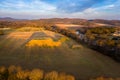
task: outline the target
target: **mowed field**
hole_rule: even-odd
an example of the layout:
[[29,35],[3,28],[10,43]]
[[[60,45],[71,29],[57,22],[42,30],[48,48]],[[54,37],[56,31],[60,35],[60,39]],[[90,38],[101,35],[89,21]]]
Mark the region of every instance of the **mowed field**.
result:
[[[79,44],[74,41],[65,37],[65,36],[52,32],[42,30],[44,31],[26,32],[20,32],[16,31],[6,35],[1,35],[0,38],[0,66],[4,66],[15,65],[20,66],[27,69],[39,68],[44,70],[46,71],[50,71],[54,70],[62,72],[67,72],[65,73],[71,74],[75,76],[77,80],[87,80],[87,79],[101,76],[110,77],[120,77],[120,63],[118,63],[113,60],[112,59],[97,52],[87,48],[81,45],[81,47],[76,49],[72,49],[71,46],[76,45],[78,45]],[[35,44],[34,46],[25,46],[32,40],[42,40],[47,39],[49,38],[56,42],[57,41],[61,41],[61,45],[57,47],[53,47],[53,48],[43,46],[39,46]],[[65,40],[60,40],[61,38]]]

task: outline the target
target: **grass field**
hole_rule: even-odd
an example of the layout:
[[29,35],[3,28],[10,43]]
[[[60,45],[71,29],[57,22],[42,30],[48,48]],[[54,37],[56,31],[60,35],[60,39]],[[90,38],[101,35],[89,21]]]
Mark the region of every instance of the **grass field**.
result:
[[[14,65],[18,65],[23,67],[24,68],[31,69],[36,68],[40,68],[46,71],[57,70],[55,71],[65,72],[74,75],[77,79],[78,80],[85,80],[89,78],[92,78],[100,76],[113,77],[120,77],[120,64],[116,62],[110,58],[101,54],[97,52],[87,48],[81,45],[80,44],[81,48],[73,49],[72,50],[71,46],[79,44],[70,39],[65,39],[64,41],[65,36],[53,32],[47,31],[41,30],[43,31],[28,32],[24,32],[16,31],[6,35],[1,35],[0,38],[0,66],[6,65],[4,66]],[[39,46],[29,47],[25,46],[26,44],[32,40],[36,40],[47,39],[45,38],[49,38],[53,40],[54,41],[61,40],[59,39],[63,38],[61,46],[53,48],[44,48],[46,47],[40,48]]]
[[56,24],[56,26],[61,27],[59,28],[72,30],[80,29],[82,27],[86,27],[84,25],[80,25],[72,24]]

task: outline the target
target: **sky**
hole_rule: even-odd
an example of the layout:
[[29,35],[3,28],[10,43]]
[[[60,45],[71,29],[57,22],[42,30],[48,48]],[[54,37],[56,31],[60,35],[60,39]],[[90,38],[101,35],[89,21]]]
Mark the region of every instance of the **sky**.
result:
[[120,0],[0,0],[0,17],[10,17],[20,19],[33,19],[50,18],[74,18],[91,19],[119,19],[120,21]]

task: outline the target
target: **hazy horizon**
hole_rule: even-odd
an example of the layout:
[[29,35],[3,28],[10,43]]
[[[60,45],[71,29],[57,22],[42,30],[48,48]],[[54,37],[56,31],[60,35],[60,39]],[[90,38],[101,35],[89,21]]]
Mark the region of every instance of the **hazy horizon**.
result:
[[63,1],[57,0],[2,0],[0,3],[0,17],[11,17],[17,19],[40,19],[57,18],[73,18],[90,19],[99,19],[116,20],[120,20],[120,12],[119,14],[120,8],[119,10],[120,4],[120,0],[73,0],[61,0]]

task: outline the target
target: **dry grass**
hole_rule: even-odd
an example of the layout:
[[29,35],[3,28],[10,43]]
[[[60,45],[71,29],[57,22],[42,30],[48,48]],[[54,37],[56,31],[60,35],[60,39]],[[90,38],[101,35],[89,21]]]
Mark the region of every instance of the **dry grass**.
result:
[[37,39],[33,39],[28,42],[25,46],[28,47],[36,47],[34,46],[42,47],[46,47],[44,48],[49,47],[51,48],[56,47],[60,47],[62,44],[63,43],[68,40],[70,39],[66,37],[61,37],[59,40],[55,41],[51,38],[47,37],[49,38]]
[[43,40],[33,40],[29,41],[26,45],[28,47],[33,47],[37,46],[42,47],[48,47],[52,48],[53,47],[57,47],[61,46],[61,42],[59,41],[54,41],[50,38]]
[[79,27],[79,28],[84,26],[80,25],[70,24],[56,24],[56,26],[59,26],[61,28],[66,28],[66,29],[70,27]]
[[[26,41],[29,39],[30,36],[33,34],[33,32],[13,32],[7,35],[4,35],[2,38],[2,39],[0,39],[0,47],[5,54],[7,52],[13,52],[14,50],[20,47],[26,43]],[[5,50],[6,48],[7,50]],[[4,51],[5,50],[5,51]]]
[[50,37],[55,38],[56,37],[54,33],[55,32],[48,31],[44,31],[45,34]]
[[23,28],[18,28],[16,31],[26,32],[27,30],[27,32],[32,31],[42,31],[44,29],[42,28],[30,27],[21,27]]
[[[78,44],[73,40],[66,41],[66,38],[62,39],[60,39],[64,37],[61,35],[62,37],[55,41],[54,40],[54,39],[48,36],[41,31],[40,33],[36,32],[34,32],[35,34],[33,35],[31,31],[31,33],[23,32],[14,32],[5,36],[2,36],[1,40],[0,38],[0,66],[5,65],[5,66],[14,65],[18,65],[28,69],[39,68],[43,69],[46,71],[48,71],[55,70],[72,74],[78,79],[76,80],[86,80],[100,76],[115,77],[115,78],[120,76],[120,64],[116,62],[110,58],[99,53],[95,51],[82,46],[84,48],[80,49],[73,49],[69,48],[69,46],[76,45]],[[57,42],[61,40],[62,41],[61,44],[63,44],[59,47],[53,49],[49,48],[41,48],[34,46],[36,47],[28,48],[24,47],[24,44],[22,47],[21,44],[25,43],[34,39],[42,39],[44,37],[45,37],[53,39],[53,42]],[[56,33],[52,34],[54,35],[58,34]],[[29,36],[24,38],[23,38],[24,36]],[[33,37],[28,37],[31,36]],[[65,40],[65,42],[63,41]]]
[[12,28],[0,28],[0,30],[10,30]]
[[27,39],[34,33],[32,32],[12,32],[14,33],[10,33],[6,38],[12,38],[23,39]]
[[63,37],[58,40],[63,43],[64,42],[71,40],[70,39],[66,37]]
[[47,48],[46,47],[52,48],[55,47],[60,47],[62,44],[63,43],[69,40],[70,39],[66,37],[59,34],[55,34],[54,32],[48,31],[42,31],[40,32],[36,32],[30,37],[30,41],[24,46],[29,47],[35,47],[35,46]]
[[48,31],[43,31],[45,34],[55,40],[58,40],[62,37],[64,36],[60,34],[55,34],[54,32]]

